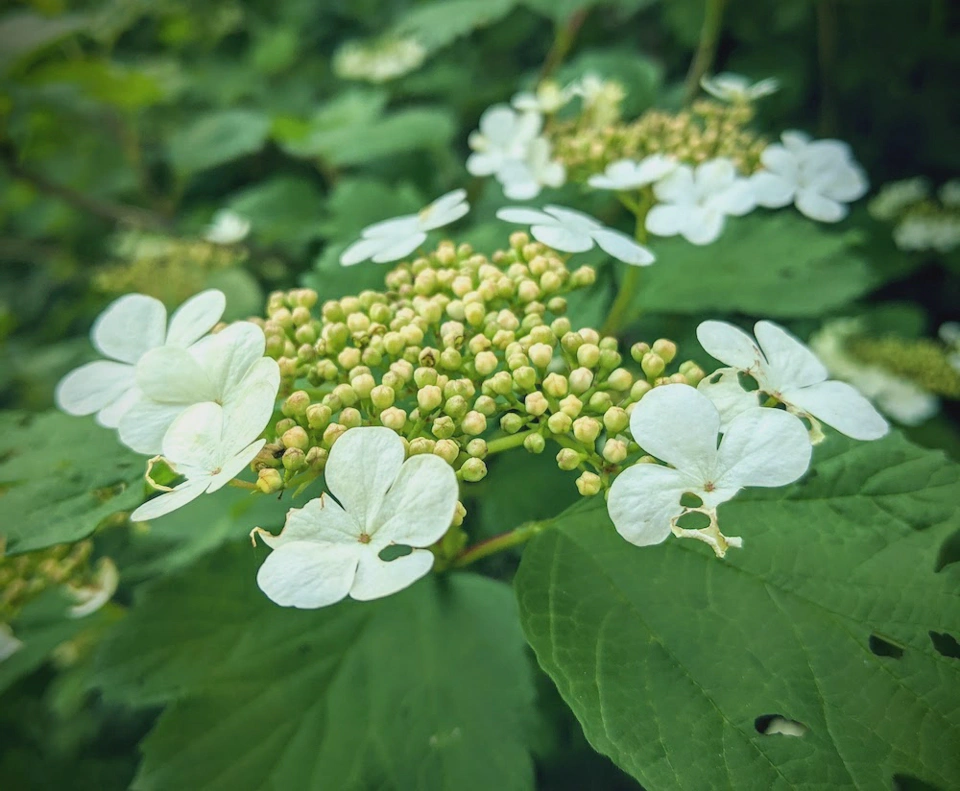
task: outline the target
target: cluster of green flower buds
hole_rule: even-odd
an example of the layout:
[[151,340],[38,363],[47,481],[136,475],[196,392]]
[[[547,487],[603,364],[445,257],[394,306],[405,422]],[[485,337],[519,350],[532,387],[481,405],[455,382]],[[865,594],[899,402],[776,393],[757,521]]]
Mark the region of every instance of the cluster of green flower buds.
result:
[[575,120],[553,126],[551,135],[556,157],[564,164],[572,181],[583,182],[591,175],[603,171],[610,162],[625,158],[640,159],[655,153],[675,156],[679,161],[694,165],[718,157],[730,158],[742,173],[749,174],[760,168],[760,155],[768,142],[747,127],[755,112],[749,103],[723,104],[708,100],[701,100],[694,103],[691,109],[672,114],[661,110],[649,110],[633,122],[612,124],[601,129]]
[[951,361],[951,350],[933,340],[924,338],[908,339],[891,336],[880,338],[858,335],[847,341],[847,351],[860,362],[878,366],[898,376],[910,381],[929,392],[949,399],[960,399],[960,373]]
[[[279,360],[283,413],[253,465],[258,472],[258,488],[267,493],[308,483],[322,473],[332,445],[344,431],[359,426],[384,425],[401,435],[410,455],[430,453],[447,460],[465,483],[484,479],[487,455],[521,445],[530,453],[543,453],[549,439],[561,447],[556,459],[561,469],[582,471],[578,487],[583,494],[597,494],[636,447],[624,438],[633,404],[655,385],[679,381],[696,384],[705,373],[690,361],[671,375],[666,371],[676,357],[676,345],[666,340],[632,346],[626,361],[615,339],[588,329],[574,331],[565,314],[567,293],[595,282],[594,269],[583,266],[571,272],[559,254],[518,231],[510,237],[510,247],[487,258],[467,246],[443,242],[434,253],[400,264],[386,275],[387,292],[367,292],[318,305],[317,293],[303,289],[270,295],[264,328],[268,354]],[[461,506],[456,522],[466,513]]]
[[63,544],[32,552],[14,555],[4,555],[0,545],[0,623],[9,623],[27,603],[49,589],[58,586],[71,586],[82,587],[89,584],[93,578],[94,571],[90,563],[93,544],[89,539],[72,544]]

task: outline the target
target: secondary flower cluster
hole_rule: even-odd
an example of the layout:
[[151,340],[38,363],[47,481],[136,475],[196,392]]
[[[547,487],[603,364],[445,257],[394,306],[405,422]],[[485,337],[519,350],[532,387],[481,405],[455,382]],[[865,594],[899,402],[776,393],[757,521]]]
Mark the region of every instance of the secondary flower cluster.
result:
[[374,39],[347,42],[338,49],[334,56],[332,65],[335,74],[342,79],[363,81],[378,84],[394,80],[419,68],[426,59],[427,51],[415,39],[389,35]]
[[898,247],[906,251],[933,250],[940,253],[947,253],[960,246],[960,181],[955,180],[944,183],[934,198],[929,182],[922,177],[887,183],[867,207],[876,219],[894,223],[893,238]]

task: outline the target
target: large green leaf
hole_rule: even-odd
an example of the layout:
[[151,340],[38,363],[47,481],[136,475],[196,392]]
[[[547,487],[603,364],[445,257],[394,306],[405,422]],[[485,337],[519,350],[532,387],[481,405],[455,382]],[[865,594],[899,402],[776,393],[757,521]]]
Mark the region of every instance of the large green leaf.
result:
[[501,583],[464,573],[443,579],[430,578],[397,595],[371,603],[347,602],[324,610],[300,611],[279,608],[266,599],[255,585],[256,562],[248,544],[218,552],[184,574],[168,577],[147,591],[103,651],[97,680],[109,697],[140,705],[172,701],[141,748],[145,758],[133,787],[140,789],[319,789],[459,789],[532,789],[532,765],[527,751],[533,699],[532,683],[510,590]]
[[[722,529],[744,538],[744,547],[718,561],[704,545],[672,538],[659,547],[639,548],[627,544],[614,530],[599,499],[570,510],[526,549],[516,582],[525,632],[541,663],[579,719],[590,742],[651,790],[717,788],[755,789],[890,788],[893,775],[912,776],[946,789],[960,786],[960,663],[954,638],[960,634],[960,567],[941,553],[946,541],[957,542],[960,468],[936,452],[921,450],[895,435],[877,443],[855,443],[833,436],[816,453],[814,468],[798,485],[776,491],[749,491],[719,509]],[[810,729],[800,738],[761,733],[772,714],[796,721]]]
[[228,204],[231,209],[249,220],[255,237],[263,243],[300,247],[304,246],[317,236],[318,224],[323,208],[323,197],[314,182],[306,178],[294,176],[275,176],[264,181],[248,187],[230,197]]
[[848,303],[870,290],[875,282],[875,276],[867,264],[851,247],[858,241],[857,235],[825,228],[790,209],[774,213],[758,212],[746,217],[729,219],[721,237],[710,245],[697,247],[680,238],[656,239],[650,243],[659,260],[644,272],[636,305],[644,311],[672,313],[698,313],[717,310],[775,317],[815,316]]
[[394,33],[401,36],[411,36],[429,51],[436,50],[473,31],[493,24],[507,15],[517,4],[518,0],[485,0],[481,3],[474,0],[443,0],[411,8],[395,26]]
[[271,119],[260,111],[245,109],[230,109],[205,114],[190,124],[179,128],[169,142],[169,153],[171,162],[175,169],[183,173],[192,173],[220,165],[259,151],[267,140],[271,125]]
[[0,69],[5,69],[23,57],[65,38],[76,32],[90,28],[91,21],[88,16],[80,14],[62,14],[56,17],[45,17],[31,11],[19,10],[4,15],[0,21]]
[[98,426],[89,418],[82,419],[55,412],[36,414],[6,411],[0,419],[0,537],[5,538],[7,552],[23,552],[81,539],[91,533],[102,519],[117,511],[132,508],[143,500],[144,488],[135,484],[144,476],[144,458],[121,446],[112,432]]

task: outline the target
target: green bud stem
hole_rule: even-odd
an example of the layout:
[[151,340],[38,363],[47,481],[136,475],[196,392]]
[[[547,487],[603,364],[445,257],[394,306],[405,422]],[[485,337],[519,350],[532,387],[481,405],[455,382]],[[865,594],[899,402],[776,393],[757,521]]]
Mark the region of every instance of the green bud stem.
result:
[[[627,313],[633,301],[640,282],[641,274],[641,267],[627,265],[627,271],[601,330],[601,335],[615,335],[621,329]],[[636,216],[635,239],[642,244],[646,244],[648,236],[645,226],[645,218],[652,204],[650,195],[644,194],[640,201],[636,203],[621,196],[622,201]]]
[[525,439],[530,435],[537,432],[534,430],[528,430],[526,431],[520,431],[515,434],[505,436],[492,440],[487,443],[487,456],[493,455],[497,453],[517,447],[522,446]]
[[228,485],[238,488],[244,489],[252,491],[259,491],[259,490],[256,484],[238,479],[233,479],[228,482]]
[[551,522],[547,521],[525,523],[512,530],[489,539],[467,548],[456,557],[450,565],[451,568],[464,568],[481,559],[524,543],[550,526]]

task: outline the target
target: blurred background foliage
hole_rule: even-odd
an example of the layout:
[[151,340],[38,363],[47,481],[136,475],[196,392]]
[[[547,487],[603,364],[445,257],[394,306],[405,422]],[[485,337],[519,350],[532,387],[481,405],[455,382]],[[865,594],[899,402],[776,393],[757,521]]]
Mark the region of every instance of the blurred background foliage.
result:
[[[629,118],[652,106],[678,109],[706,19],[704,0],[225,0],[37,0],[4,5],[0,27],[0,405],[33,411],[50,407],[55,381],[91,354],[86,335],[93,318],[113,296],[136,289],[173,305],[207,285],[227,292],[230,319],[260,313],[267,290],[304,284],[331,298],[382,285],[383,270],[373,265],[342,269],[338,255],[371,222],[415,210],[446,190],[467,185],[474,208],[460,237],[492,251],[510,232],[492,219],[504,201],[495,182],[474,180],[464,171],[468,136],[484,109],[549,75],[565,81],[590,72],[624,83]],[[713,69],[779,79],[783,88],[761,104],[757,125],[770,139],[788,127],[849,141],[874,184],[921,174],[938,184],[959,173],[957,75],[960,71],[960,6],[948,1],[728,0]],[[933,334],[942,321],[957,319],[960,268],[947,258],[901,253],[861,208],[838,229],[824,230],[791,215],[735,221],[719,244],[702,249],[672,241],[660,243],[639,331],[689,340],[700,315],[711,311],[783,317],[805,334],[830,314],[870,313],[906,336]],[[2,698],[0,773],[5,788],[125,788],[137,765],[135,746],[157,712],[131,712],[86,695],[89,657],[18,677]],[[543,789],[636,787],[590,750],[549,684],[544,684],[540,780]],[[346,79],[333,66],[347,41],[418,41],[423,63],[389,80]],[[133,536],[110,553],[126,559],[126,581],[168,570],[162,548]],[[539,517],[541,504],[520,497],[479,512],[480,534]],[[251,223],[242,245],[215,245],[203,240],[204,230],[220,209],[232,209]],[[614,273],[607,272],[573,315],[578,323],[599,323],[613,295]],[[956,430],[948,415],[914,432],[919,441],[957,452]],[[183,565],[232,533],[229,519],[214,536],[179,544],[170,565]],[[698,279],[718,260],[729,261],[735,275],[726,294]],[[800,272],[801,285],[778,310],[783,284],[769,273]],[[585,197],[570,185],[543,198],[582,206]],[[505,462],[492,468],[487,487],[514,477]],[[557,476],[555,466],[527,460],[530,475]],[[890,301],[906,304],[891,312],[874,309]]]

